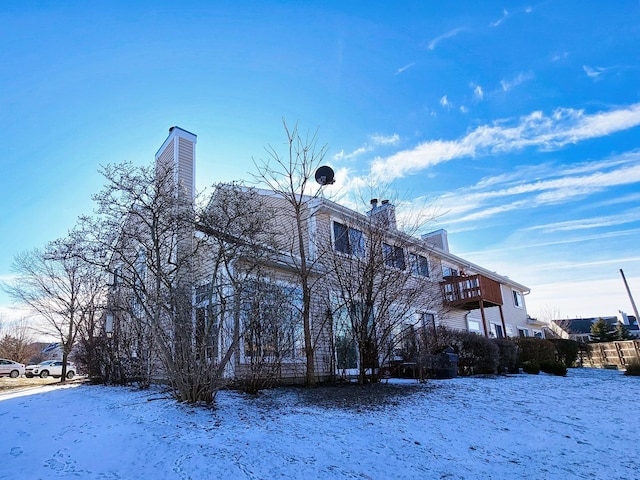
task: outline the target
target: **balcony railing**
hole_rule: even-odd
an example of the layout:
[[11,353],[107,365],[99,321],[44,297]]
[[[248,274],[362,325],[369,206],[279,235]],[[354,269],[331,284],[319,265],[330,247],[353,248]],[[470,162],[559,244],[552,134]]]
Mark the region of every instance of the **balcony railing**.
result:
[[482,275],[468,275],[462,276],[445,277],[445,280],[441,284],[444,302],[448,306],[469,310],[479,308],[481,303],[483,307],[499,306],[503,304],[502,294],[499,282],[496,281]]

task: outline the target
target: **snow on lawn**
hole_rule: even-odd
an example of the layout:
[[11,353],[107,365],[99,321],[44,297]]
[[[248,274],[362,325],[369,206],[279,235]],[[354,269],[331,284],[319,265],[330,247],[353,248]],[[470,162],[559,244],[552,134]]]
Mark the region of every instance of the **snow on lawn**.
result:
[[522,375],[493,378],[463,378],[425,383],[397,382],[382,386],[277,389],[252,397],[235,392],[220,392],[215,410],[175,403],[159,390],[138,391],[126,388],[93,386],[51,387],[0,395],[0,478],[17,480],[71,478],[96,479],[283,479],[344,478],[377,479],[640,479],[640,461],[635,450],[640,423],[637,409],[640,396],[640,378],[628,377],[615,370],[571,369],[566,377]]

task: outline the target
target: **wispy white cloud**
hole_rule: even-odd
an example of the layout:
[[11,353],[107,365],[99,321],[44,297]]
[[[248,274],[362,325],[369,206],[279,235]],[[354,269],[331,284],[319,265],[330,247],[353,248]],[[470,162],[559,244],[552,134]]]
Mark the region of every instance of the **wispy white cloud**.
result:
[[548,116],[538,110],[513,122],[509,120],[496,121],[493,125],[482,125],[458,140],[431,140],[418,145],[410,150],[403,150],[385,158],[378,157],[372,162],[371,169],[374,176],[383,174],[384,178],[398,178],[440,163],[463,157],[472,157],[482,153],[502,153],[532,147],[543,149],[553,149],[592,138],[602,137],[616,132],[626,130],[640,125],[640,103],[612,110],[586,114],[583,110],[565,109],[557,109]]
[[474,97],[477,100],[483,100],[484,96],[483,88],[479,85],[475,85],[473,84],[471,85],[473,89]]
[[445,108],[450,106],[450,104],[448,100],[447,95],[445,95],[440,98],[440,102],[439,102],[442,107],[446,107]]
[[546,233],[583,230],[622,225],[640,221],[640,208],[635,208],[627,211],[609,215],[605,215],[588,218],[584,218],[533,226],[529,227],[524,230],[539,231]]
[[562,52],[558,52],[553,54],[551,58],[551,59],[553,62],[557,62],[565,59],[569,57],[569,52],[564,51]]
[[397,69],[395,75],[398,75],[411,68],[415,66],[415,62],[412,62],[408,64],[401,67]]
[[[526,180],[527,169],[523,169],[520,183],[515,181],[515,177],[503,176],[489,181],[485,180],[481,182],[483,190],[473,186],[460,191],[451,192],[441,196],[438,201],[444,205],[452,205],[447,221],[452,224],[470,222],[515,210],[532,209],[543,206],[562,204],[616,187],[640,183],[640,153],[638,153],[636,162],[619,167],[607,172],[597,171],[582,175],[572,175],[561,167],[550,168],[548,172],[549,178],[532,177],[531,181]],[[576,220],[567,223],[533,227],[537,230],[554,231],[577,229],[596,228],[623,224],[640,220],[640,208],[608,217],[597,217],[582,221]]]
[[333,156],[333,160],[351,160],[355,159],[363,154],[369,152],[370,148],[366,146],[362,146],[352,151],[353,152],[346,153],[342,150]]
[[366,143],[351,152],[346,153],[342,150],[333,156],[333,159],[338,161],[343,160],[353,160],[367,153],[374,151],[376,146],[391,146],[399,144],[400,138],[398,134],[386,135],[374,134],[370,136],[371,143]]
[[400,138],[398,134],[395,134],[387,136],[374,134],[371,138],[374,144],[381,145],[398,145]]
[[430,41],[427,48],[430,50],[434,50],[439,43],[443,40],[454,37],[464,30],[464,28],[460,27],[451,30],[437,37]]
[[[501,254],[507,251],[530,251],[536,249],[558,246],[576,245],[589,242],[610,240],[621,237],[628,237],[632,238],[640,235],[640,229],[629,229],[625,230],[621,230],[588,234],[575,235],[568,237],[564,236],[558,239],[541,241],[537,241],[539,237],[534,238],[529,235],[530,241],[523,241],[513,242],[508,245],[501,244],[499,248],[492,248],[474,251],[467,251],[460,255],[465,256],[480,256],[492,254]],[[456,231],[468,231],[468,229],[461,228],[457,229],[448,230],[449,233]]]
[[[478,220],[483,220],[513,211],[525,211],[547,206],[565,204],[611,189],[633,184],[640,183],[640,150],[633,155],[623,155],[624,163],[614,159],[590,162],[579,169],[550,164],[529,166],[512,173],[486,178],[476,184],[442,195],[436,200],[438,204],[448,206],[447,224],[462,228],[467,224],[477,224]],[[599,228],[640,221],[640,209],[632,209],[609,217],[601,216],[566,224],[566,230],[576,229]],[[565,223],[530,228],[550,232],[563,230]]]
[[600,208],[629,203],[633,203],[640,204],[640,192],[624,195],[618,195],[614,197],[592,204],[594,208]]
[[500,25],[509,15],[508,11],[505,9],[504,8],[502,17],[496,21],[489,24],[490,27],[496,27]]
[[596,78],[600,76],[605,70],[605,69],[597,67],[596,68],[592,68],[588,66],[584,65],[583,69],[588,77],[592,78]]
[[507,92],[513,89],[513,88],[534,78],[534,74],[531,72],[522,72],[524,73],[519,73],[516,77],[510,80],[503,79],[500,83],[503,91]]

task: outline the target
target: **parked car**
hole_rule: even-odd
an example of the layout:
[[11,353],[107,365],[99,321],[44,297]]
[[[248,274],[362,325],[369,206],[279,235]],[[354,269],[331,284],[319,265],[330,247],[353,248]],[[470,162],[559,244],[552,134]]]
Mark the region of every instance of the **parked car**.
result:
[[8,376],[12,378],[16,378],[20,376],[25,374],[25,365],[11,360],[5,359],[0,359],[0,376]]
[[[41,378],[46,378],[49,376],[58,377],[62,377],[62,370],[63,362],[59,360],[47,360],[35,365],[28,365],[25,371],[25,375],[27,378],[31,378],[38,375]],[[67,363],[66,379],[72,379],[76,373],[76,366],[72,363]]]

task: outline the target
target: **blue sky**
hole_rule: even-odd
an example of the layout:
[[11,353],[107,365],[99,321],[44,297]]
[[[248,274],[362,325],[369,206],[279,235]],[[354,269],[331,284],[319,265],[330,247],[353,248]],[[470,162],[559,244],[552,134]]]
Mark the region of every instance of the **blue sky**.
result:
[[[451,2],[277,1],[269,2],[113,1],[5,2],[0,3],[0,107],[3,151],[0,181],[0,279],[10,278],[13,255],[64,235],[79,215],[92,211],[90,196],[102,187],[98,165],[128,160],[147,165],[174,124],[198,135],[198,188],[219,181],[250,178],[254,159],[266,158],[264,147],[282,145],[282,118],[306,131],[318,129],[319,142],[328,146],[327,162],[338,172],[335,189],[344,195],[371,179],[382,178],[400,193],[399,213],[424,204],[434,205],[439,215],[428,227],[447,229],[452,252],[531,287],[526,300],[530,315],[553,309],[563,317],[613,315],[622,310],[633,313],[618,270],[622,268],[640,303],[640,4],[636,1]],[[8,298],[0,292],[0,314],[9,319]]]

